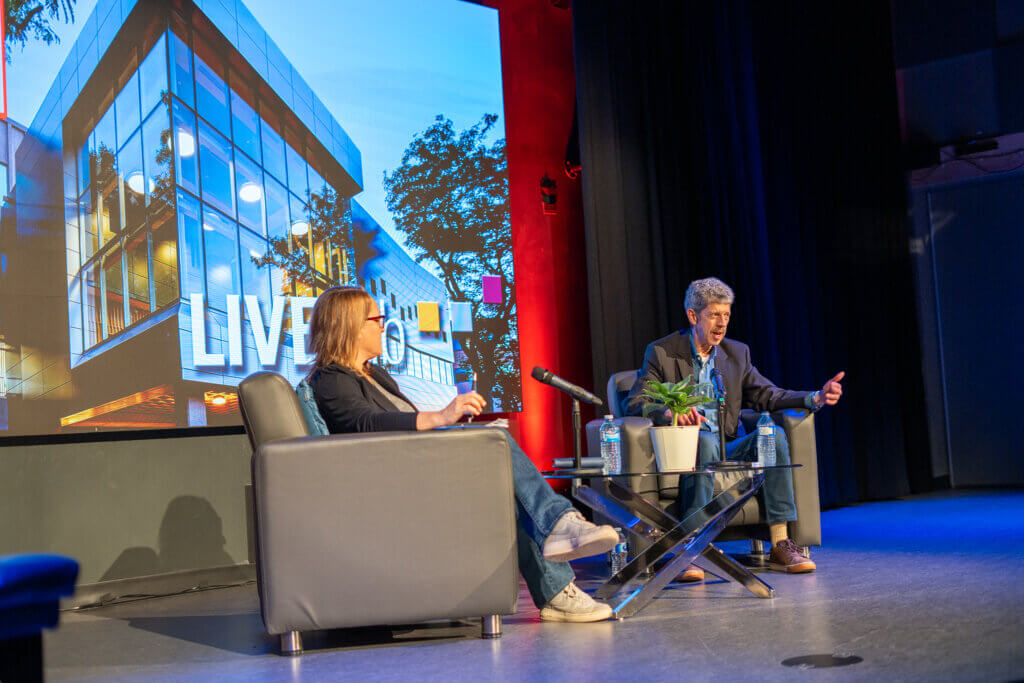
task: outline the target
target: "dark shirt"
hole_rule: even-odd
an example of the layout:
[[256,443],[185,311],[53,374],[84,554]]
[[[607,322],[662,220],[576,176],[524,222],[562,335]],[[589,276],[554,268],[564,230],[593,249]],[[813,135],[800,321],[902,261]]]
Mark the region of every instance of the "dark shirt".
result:
[[[386,396],[369,381],[352,370],[336,364],[315,369],[308,380],[318,407],[331,433],[373,432],[384,431],[416,431],[417,412],[401,412]],[[369,371],[374,380],[389,392],[412,404],[402,393],[397,384],[387,372],[377,366],[369,365]]]

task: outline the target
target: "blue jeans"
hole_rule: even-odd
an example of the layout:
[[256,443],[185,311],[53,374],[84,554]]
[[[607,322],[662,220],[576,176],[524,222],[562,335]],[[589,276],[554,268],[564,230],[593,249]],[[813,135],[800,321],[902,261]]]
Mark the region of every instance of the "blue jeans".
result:
[[[770,524],[794,521],[796,517],[791,469],[777,470],[768,470],[765,474],[765,481],[758,495],[763,496],[766,520]],[[711,475],[680,475],[679,500],[680,519],[684,519],[711,500],[713,493],[713,483]],[[726,460],[751,462],[756,461],[756,431],[741,438],[726,443]],[[719,461],[719,435],[702,429],[699,434],[696,465],[700,466]],[[776,464],[785,465],[790,463],[788,441],[784,431],[776,426],[775,434]]]
[[[508,437],[510,447],[517,518],[517,539],[519,568],[536,606],[541,608],[576,578],[569,563],[545,561],[541,550],[544,542],[561,516],[574,508],[566,498],[555,493],[530,459],[507,431],[502,429]],[[481,425],[463,425],[459,428],[479,428],[496,429]]]

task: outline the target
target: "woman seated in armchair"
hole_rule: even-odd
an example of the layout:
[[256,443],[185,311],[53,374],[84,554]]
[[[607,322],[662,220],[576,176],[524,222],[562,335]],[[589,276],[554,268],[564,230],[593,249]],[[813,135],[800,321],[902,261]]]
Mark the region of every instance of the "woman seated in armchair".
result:
[[[310,333],[316,364],[308,380],[320,412],[331,433],[427,430],[452,426],[464,415],[479,415],[485,405],[484,399],[475,392],[458,395],[441,411],[418,411],[387,372],[368,361],[380,355],[383,317],[373,299],[360,287],[334,287],[324,292],[315,303],[310,320]],[[543,621],[586,622],[604,620],[611,615],[611,608],[594,600],[576,586],[569,560],[605,552],[617,543],[618,535],[612,527],[592,525],[563,497],[554,492],[516,442],[509,435],[517,516],[517,536],[519,567]]]

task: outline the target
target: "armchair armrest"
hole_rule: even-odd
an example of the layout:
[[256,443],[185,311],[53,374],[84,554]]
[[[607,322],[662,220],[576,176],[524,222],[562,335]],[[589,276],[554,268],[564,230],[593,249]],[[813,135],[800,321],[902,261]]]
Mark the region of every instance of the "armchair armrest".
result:
[[[620,428],[620,447],[623,471],[632,472],[653,472],[657,471],[649,430],[653,423],[647,418],[628,416],[613,420]],[[603,420],[592,420],[586,424],[587,454],[594,457],[600,457],[600,430]],[[657,497],[658,479],[651,477],[630,477],[628,485],[639,494],[654,493]]]
[[[790,537],[800,546],[816,546],[821,544],[820,509],[817,463],[817,452],[813,412],[801,409],[788,409],[774,412],[770,415],[776,424],[784,430],[789,444],[791,463],[802,466],[793,470],[794,492],[798,520],[789,524]],[[743,410],[740,417],[746,431],[751,434],[755,429],[759,413],[749,410]]]
[[772,413],[772,420],[785,431],[789,445],[791,463],[802,466],[793,470],[793,479],[797,521],[789,523],[789,535],[794,542],[802,546],[819,546],[821,542],[820,509],[817,451],[813,412],[805,410],[783,410]]
[[490,614],[513,614],[518,590],[515,514],[511,462],[507,435],[501,430],[475,429],[434,432],[401,432],[304,437],[264,443],[255,452],[252,459],[263,619],[269,633],[399,623]]

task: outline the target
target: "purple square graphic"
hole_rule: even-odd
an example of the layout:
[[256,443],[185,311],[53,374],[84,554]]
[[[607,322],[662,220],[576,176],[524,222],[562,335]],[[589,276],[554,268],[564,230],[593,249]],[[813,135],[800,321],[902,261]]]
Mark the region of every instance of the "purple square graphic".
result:
[[494,276],[486,275],[482,277],[483,303],[490,304],[503,304],[502,279],[500,276]]

